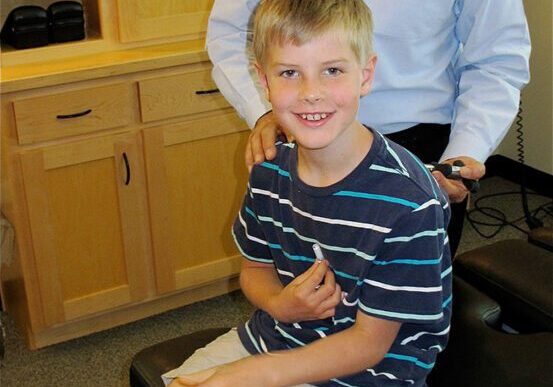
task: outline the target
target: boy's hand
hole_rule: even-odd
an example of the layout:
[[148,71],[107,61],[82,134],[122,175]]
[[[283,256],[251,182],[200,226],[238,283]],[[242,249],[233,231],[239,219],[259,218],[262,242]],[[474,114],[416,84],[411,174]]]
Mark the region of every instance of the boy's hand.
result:
[[342,301],[342,293],[340,285],[336,283],[334,273],[329,268],[327,261],[317,261],[304,273],[297,277],[290,283],[276,296],[272,298],[269,313],[278,320],[287,323],[294,323],[300,321],[305,321],[323,319],[334,316],[335,312],[335,307]]
[[202,387],[261,387],[270,387],[270,372],[259,367],[252,366],[256,363],[255,357],[249,357],[239,361],[222,365],[188,375],[184,375],[176,378],[168,387],[189,387],[193,386]]
[[[432,173],[439,184],[447,193],[451,202],[455,203],[462,202],[468,194],[468,190],[467,189],[461,180],[457,180],[447,179],[441,172],[435,171]],[[443,163],[453,164],[455,161],[459,160],[463,162],[464,166],[460,169],[460,173],[463,178],[471,180],[477,180],[483,177],[485,173],[485,165],[474,159],[469,157],[462,156],[443,161]]]
[[218,367],[214,367],[209,369],[208,369],[197,372],[193,374],[180,376],[172,381],[167,387],[197,386],[201,385],[201,383],[205,381],[210,377],[217,371]]

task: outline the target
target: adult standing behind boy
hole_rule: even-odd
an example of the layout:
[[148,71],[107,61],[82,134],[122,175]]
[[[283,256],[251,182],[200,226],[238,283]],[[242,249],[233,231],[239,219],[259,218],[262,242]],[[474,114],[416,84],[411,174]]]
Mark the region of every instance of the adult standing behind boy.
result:
[[[379,131],[413,152],[426,163],[437,161],[451,163],[460,159],[466,166],[460,172],[467,179],[479,179],[486,173],[483,163],[496,148],[506,133],[517,112],[521,88],[528,82],[530,43],[527,25],[521,0],[364,0],[373,12],[375,25],[375,50],[379,58],[373,91],[361,103],[359,119],[362,123]],[[246,40],[249,36],[248,22],[259,0],[216,0],[211,14],[207,38],[207,49],[214,66],[213,77],[224,95],[253,129],[246,153],[247,166],[275,157],[274,141],[277,130],[270,106],[257,89],[248,64]],[[466,207],[467,188],[460,182],[446,179],[437,171],[434,176],[448,193],[452,204],[452,219],[448,231],[453,257],[460,241]]]
[[[172,385],[268,387],[314,384],[320,386],[423,386],[438,354],[446,345],[449,329],[451,306],[451,263],[446,230],[450,206],[435,180],[415,156],[357,120],[360,98],[368,94],[371,88],[376,61],[371,45],[372,27],[370,10],[362,0],[264,0],[256,13],[253,44],[260,83],[272,105],[276,120],[290,131],[295,143],[280,143],[275,161],[262,163],[252,169],[245,199],[233,227],[233,234],[244,259],[240,279],[243,293],[258,308],[248,322],[229,332],[197,352],[180,367],[164,377],[179,377]],[[297,319],[304,299],[326,311],[326,315]],[[324,257],[318,261],[313,244],[321,248]]]

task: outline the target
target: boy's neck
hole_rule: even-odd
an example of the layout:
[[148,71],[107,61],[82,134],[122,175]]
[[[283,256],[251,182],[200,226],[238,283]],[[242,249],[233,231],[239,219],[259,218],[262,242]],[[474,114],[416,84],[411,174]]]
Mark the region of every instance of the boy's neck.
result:
[[353,131],[352,136],[344,136],[325,148],[316,150],[305,149],[298,144],[298,153],[297,172],[300,179],[307,184],[316,187],[326,187],[341,181],[355,169],[367,155],[372,145],[373,140],[373,136],[372,132],[359,123],[357,130]]

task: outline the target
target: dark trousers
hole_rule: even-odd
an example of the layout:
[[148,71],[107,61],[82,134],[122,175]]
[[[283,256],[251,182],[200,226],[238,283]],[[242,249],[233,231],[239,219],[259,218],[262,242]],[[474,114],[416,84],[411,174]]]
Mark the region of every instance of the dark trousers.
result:
[[[425,163],[430,163],[434,161],[438,161],[448,143],[451,128],[450,125],[431,124],[420,124],[411,128],[398,132],[386,135],[388,138],[406,148],[416,155]],[[462,203],[451,203],[451,219],[448,228],[448,235],[452,258],[454,257],[461,238],[467,203],[467,198]]]

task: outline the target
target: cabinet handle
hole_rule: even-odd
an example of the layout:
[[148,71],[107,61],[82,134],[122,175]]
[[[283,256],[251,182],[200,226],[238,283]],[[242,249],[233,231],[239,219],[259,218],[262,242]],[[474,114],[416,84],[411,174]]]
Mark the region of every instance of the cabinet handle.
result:
[[213,89],[203,90],[199,90],[195,91],[195,94],[198,95],[203,95],[219,93],[221,91],[217,88]]
[[129,185],[130,184],[131,176],[130,164],[126,153],[124,151],[122,155],[125,166],[126,172],[125,185]]
[[61,120],[66,119],[68,119],[80,117],[90,114],[92,111],[92,109],[88,109],[86,110],[81,112],[65,115],[57,115],[56,118]]

